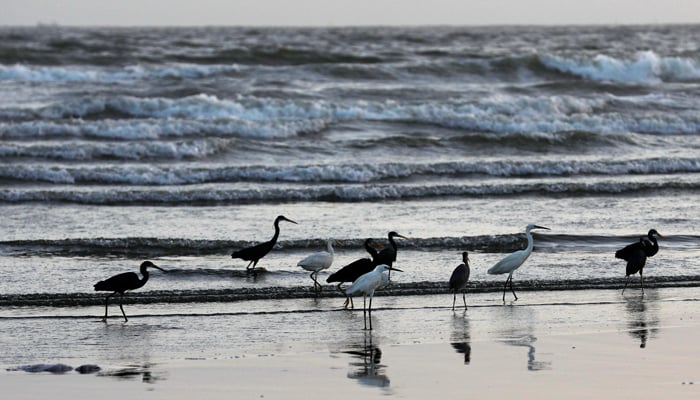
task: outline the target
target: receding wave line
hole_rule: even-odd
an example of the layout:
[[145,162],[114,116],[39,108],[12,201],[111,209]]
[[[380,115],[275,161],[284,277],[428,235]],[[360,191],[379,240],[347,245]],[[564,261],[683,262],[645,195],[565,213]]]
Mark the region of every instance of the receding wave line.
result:
[[[249,288],[213,290],[145,291],[129,293],[123,300],[125,304],[189,303],[232,302],[252,300],[274,300],[318,297],[310,287],[267,287],[265,288]],[[95,306],[104,304],[104,295],[91,293],[38,293],[34,294],[0,295],[0,307],[62,307]],[[518,291],[528,291],[588,290],[595,289],[622,289],[625,279],[615,278],[601,278],[597,279],[573,280],[518,280]],[[451,293],[446,282],[417,282],[415,283],[394,283],[377,292],[376,296],[413,296]],[[645,288],[690,287],[700,287],[700,276],[695,275],[666,277],[660,276],[645,278]],[[470,292],[477,293],[499,292],[503,290],[501,282],[474,281],[470,283]],[[333,286],[329,286],[319,296],[335,298],[344,296],[339,291],[333,290]]]
[[32,202],[107,205],[139,205],[146,204],[156,206],[178,205],[245,204],[267,202],[275,203],[301,201],[352,202],[430,198],[452,196],[490,196],[539,195],[550,196],[569,195],[631,194],[666,190],[695,191],[700,190],[700,183],[692,177],[680,177],[676,179],[661,179],[657,176],[653,179],[633,181],[600,180],[590,181],[547,181],[508,183],[476,182],[469,184],[402,184],[322,185],[302,188],[286,185],[238,189],[221,189],[210,185],[177,187],[151,188],[127,187],[122,188],[60,187],[46,189],[24,188],[6,188],[0,191],[0,203],[23,203]]
[[[5,254],[24,255],[106,256],[111,255],[146,256],[153,257],[160,256],[219,255],[227,255],[233,250],[250,246],[259,242],[224,240],[199,240],[179,238],[163,238],[134,237],[130,238],[82,238],[51,240],[20,240],[0,241],[0,252]],[[524,233],[510,234],[451,237],[413,238],[401,242],[401,247],[406,250],[437,251],[448,249],[461,249],[471,251],[499,253],[508,252],[523,248],[527,243]],[[637,239],[638,236],[620,236],[547,234],[543,235],[533,233],[536,237],[537,249],[545,251],[574,248],[585,250],[606,251],[617,248]],[[694,249],[700,246],[700,236],[684,235],[665,235],[664,240],[664,247],[671,249]],[[277,248],[289,251],[301,251],[322,247],[326,242],[321,239],[309,239],[307,240],[282,240],[277,243]],[[237,276],[245,271],[225,269],[174,270],[173,272],[182,276],[193,275]],[[342,239],[345,248],[363,248],[365,238],[346,238]]]
[[[331,183],[335,182],[366,183],[412,178],[419,176],[468,176],[475,175],[495,177],[528,177],[551,176],[602,175],[642,175],[692,173],[700,172],[700,158],[655,158],[650,159],[580,161],[576,160],[540,161],[499,161],[467,162],[358,164],[278,166],[216,166],[212,165],[172,166],[133,164],[77,166],[46,164],[32,165],[0,165],[0,179],[22,182],[45,182],[61,184],[85,183],[111,185],[152,185],[156,186],[201,184],[224,182],[254,182]],[[184,149],[174,148],[167,143],[153,149],[157,152],[171,154],[178,151],[181,157],[195,152],[204,154],[217,151],[218,145],[210,146],[206,143],[183,144]],[[5,146],[0,145],[0,159],[6,150]],[[137,152],[135,157],[142,157]]]

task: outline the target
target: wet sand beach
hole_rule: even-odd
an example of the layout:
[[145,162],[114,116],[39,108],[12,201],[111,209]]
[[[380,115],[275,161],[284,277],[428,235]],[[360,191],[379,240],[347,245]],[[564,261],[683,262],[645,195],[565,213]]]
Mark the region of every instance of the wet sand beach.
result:
[[[621,296],[618,290],[600,290],[523,292],[517,302],[503,304],[494,292],[468,296],[469,310],[451,311],[451,295],[375,297],[372,332],[362,330],[362,312],[338,310],[340,299],[265,301],[212,304],[206,308],[156,316],[134,313],[126,325],[114,317],[105,324],[90,315],[78,318],[72,314],[99,314],[100,307],[65,310],[61,321],[36,309],[33,317],[15,318],[4,315],[1,320],[5,352],[0,380],[6,397],[14,399],[99,396],[104,399],[139,398],[169,399],[204,398],[320,398],[425,398],[431,396],[494,396],[498,398],[655,398],[696,398],[700,393],[700,349],[696,344],[700,329],[700,316],[695,288],[647,289],[644,298],[637,288]],[[73,372],[61,374],[23,372],[15,366],[37,363],[96,364],[103,368],[99,373],[83,375]],[[229,312],[234,308],[250,310],[246,313]],[[32,326],[32,331],[21,335],[22,329]]]

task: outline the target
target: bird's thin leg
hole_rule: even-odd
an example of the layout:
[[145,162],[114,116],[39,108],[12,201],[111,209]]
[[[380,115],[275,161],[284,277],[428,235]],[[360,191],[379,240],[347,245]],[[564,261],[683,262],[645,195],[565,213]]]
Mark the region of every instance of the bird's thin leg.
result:
[[503,293],[503,301],[505,304],[505,296],[507,288],[508,283],[511,278],[510,274],[505,282]]
[[366,295],[364,295],[363,298],[363,313],[364,325],[364,329],[367,330],[366,309]]
[[640,270],[640,276],[641,284],[642,296],[644,296],[644,283],[642,270]]
[[120,295],[120,300],[119,305],[125,320],[125,322],[128,322],[128,319],[124,311],[122,304],[123,297],[123,293],[121,294]]
[[463,293],[463,300],[465,308],[465,310],[467,309],[466,300],[466,289]]
[[626,278],[624,287],[623,288],[622,295],[624,295],[624,292],[629,282],[630,277],[629,274]]
[[452,309],[454,312],[455,307],[456,297],[456,291],[455,289],[453,299],[453,304]]
[[369,308],[368,311],[369,318],[370,332],[372,329],[372,321],[371,317],[372,303],[373,296],[370,296]]
[[319,285],[314,275],[316,274],[316,271],[315,271],[311,273],[310,276],[314,283],[314,290],[315,294],[317,294],[317,290],[316,289]]
[[247,266],[246,265],[246,270],[250,270],[251,268],[251,264],[253,264],[254,260],[251,260]]
[[510,281],[510,288],[512,292],[512,293],[514,296],[516,302],[518,298],[514,291],[512,283],[512,276],[511,274]]
[[350,302],[350,297],[342,290],[342,286],[341,288],[343,282],[340,282],[337,286],[337,288],[340,292],[344,294],[346,298],[344,305],[344,309],[347,309]]
[[354,303],[352,297],[349,297],[351,308],[352,309],[354,309]]
[[107,296],[105,302],[105,314],[103,318],[102,317],[102,321],[106,322],[107,318],[108,310],[108,302],[109,298],[115,294],[117,293],[115,292]]

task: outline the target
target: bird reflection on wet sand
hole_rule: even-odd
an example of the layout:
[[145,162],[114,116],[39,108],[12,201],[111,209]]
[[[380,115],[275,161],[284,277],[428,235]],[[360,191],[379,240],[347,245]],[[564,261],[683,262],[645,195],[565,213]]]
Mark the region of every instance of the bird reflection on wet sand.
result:
[[453,313],[453,330],[450,343],[453,349],[458,353],[464,355],[464,364],[467,365],[471,363],[471,355],[470,332],[469,321],[466,315],[466,311],[459,313]]
[[166,379],[165,372],[161,371],[156,372],[152,370],[153,364],[145,364],[140,366],[138,365],[131,366],[99,372],[96,376],[115,378],[119,380],[130,380],[140,378],[143,383],[153,384],[159,381]]
[[512,346],[525,347],[528,349],[527,356],[527,369],[531,371],[551,370],[551,361],[540,361],[536,360],[536,349],[534,343],[538,340],[534,333],[533,323],[536,319],[532,310],[525,307],[506,307],[504,310],[504,318],[512,325],[504,329],[504,338],[502,342]]
[[[625,309],[627,317],[628,334],[632,337],[640,340],[640,348],[646,348],[648,339],[655,338],[658,331],[659,320],[655,313],[658,302],[654,301],[650,303],[646,302],[644,297],[630,297],[625,299]],[[647,295],[646,300],[657,300],[658,298],[656,291],[647,291]]]
[[350,362],[349,365],[352,369],[348,371],[347,378],[356,380],[363,385],[387,388],[390,386],[390,380],[385,373],[386,366],[381,363],[382,352],[380,348],[372,343],[372,332],[365,332],[362,344],[353,345],[351,349],[341,352],[352,356],[356,361]]

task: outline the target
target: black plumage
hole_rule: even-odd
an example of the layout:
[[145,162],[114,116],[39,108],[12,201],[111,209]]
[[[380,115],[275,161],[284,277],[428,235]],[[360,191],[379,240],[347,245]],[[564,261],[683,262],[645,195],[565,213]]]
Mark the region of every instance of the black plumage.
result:
[[103,281],[100,281],[94,285],[94,291],[106,291],[113,292],[106,297],[105,304],[105,314],[102,321],[106,321],[108,310],[108,301],[110,297],[117,293],[120,293],[120,298],[119,305],[126,323],[128,320],[123,308],[122,303],[124,292],[128,290],[135,290],[145,285],[149,278],[149,274],[147,268],[155,268],[165,272],[163,269],[157,266],[150,261],[144,261],[140,267],[140,271],[143,277],[141,279],[135,272],[128,272],[119,274],[111,277]]
[[453,293],[453,304],[452,309],[455,310],[456,295],[458,291],[463,290],[463,298],[465,309],[467,309],[465,294],[470,274],[470,270],[468,252],[462,252],[462,257],[463,263],[456,267],[453,271],[449,281],[449,286]]
[[271,240],[246,248],[236,251],[232,253],[232,258],[239,258],[249,262],[245,270],[253,271],[260,259],[269,253],[277,242],[280,233],[279,222],[284,221],[290,222],[295,224],[297,223],[281,215],[280,215],[275,219],[274,224],[275,232]]
[[[349,283],[353,282],[358,278],[366,273],[370,272],[378,265],[375,260],[377,256],[377,251],[370,245],[373,241],[370,237],[364,241],[364,247],[371,257],[372,258],[363,258],[356,260],[349,264],[341,268],[326,279],[327,283],[338,283],[338,288],[341,292],[345,293],[340,286],[344,283]],[[352,302],[352,298],[346,295],[346,301],[343,308],[347,308],[348,304]]]
[[646,263],[646,259],[653,256],[658,253],[659,248],[657,240],[655,236],[662,237],[655,229],[650,229],[646,237],[641,237],[638,242],[633,243],[619,250],[615,253],[615,257],[627,261],[626,270],[626,281],[622,292],[623,294],[629,282],[630,276],[639,273],[640,277],[642,293],[644,292],[643,269]]

